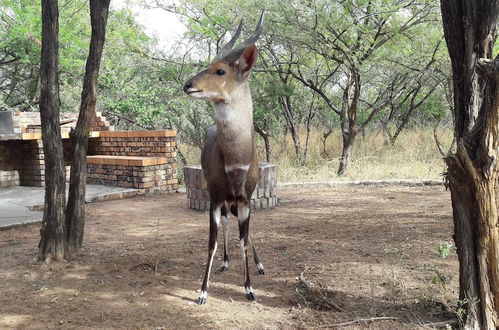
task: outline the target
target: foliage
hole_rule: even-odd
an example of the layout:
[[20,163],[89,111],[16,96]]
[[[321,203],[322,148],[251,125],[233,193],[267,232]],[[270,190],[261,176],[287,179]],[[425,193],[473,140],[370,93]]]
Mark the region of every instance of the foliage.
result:
[[437,251],[438,253],[441,258],[446,258],[449,254],[450,250],[454,247],[452,243],[445,241],[440,244]]
[[[155,129],[170,127],[177,129],[182,142],[200,147],[207,127],[213,123],[210,107],[201,102],[192,102],[183,95],[182,85],[191,76],[204,68],[228,39],[240,19],[245,21],[241,40],[251,32],[262,7],[267,8],[264,32],[259,42],[260,57],[251,79],[254,101],[254,122],[266,136],[281,139],[288,135],[292,137],[297,164],[305,164],[311,147],[309,134],[300,134],[300,130],[320,132],[323,155],[333,159],[338,156],[327,151],[327,139],[340,128],[343,133],[347,126],[345,111],[350,106],[356,106],[355,118],[351,119],[353,132],[382,127],[393,136],[398,128],[415,127],[443,119],[450,122],[447,62],[444,45],[437,46],[442,40],[435,3],[427,0],[416,3],[408,0],[394,2],[382,0],[370,1],[351,0],[334,2],[324,0],[283,2],[278,0],[245,2],[240,1],[182,0],[177,1],[149,0],[148,4],[177,14],[187,26],[184,43],[168,52],[157,48],[157,41],[146,34],[129,8],[110,10],[107,38],[100,75],[98,108],[120,129]],[[0,110],[37,110],[40,25],[40,1],[4,0],[0,6],[3,18],[0,22]],[[87,0],[65,0],[60,7],[60,57],[61,111],[77,111],[90,32]],[[359,75],[359,100],[353,100],[352,71]]]

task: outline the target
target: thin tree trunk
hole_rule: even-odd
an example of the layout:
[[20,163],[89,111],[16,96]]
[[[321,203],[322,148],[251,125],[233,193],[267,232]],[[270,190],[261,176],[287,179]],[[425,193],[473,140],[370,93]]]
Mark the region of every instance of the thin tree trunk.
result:
[[[350,73],[347,84],[342,97],[342,107],[340,116],[340,120],[342,133],[342,153],[340,157],[340,162],[337,174],[342,176],[346,171],[349,164],[353,146],[353,144],[358,132],[357,127],[357,112],[360,95],[360,76],[355,67],[352,67]],[[354,93],[350,96],[351,87]]]
[[41,83],[40,100],[40,109],[42,136],[45,164],[45,201],[38,255],[38,260],[48,262],[52,260],[64,260],[64,218],[65,196],[65,170],[63,156],[63,149],[59,119],[59,94],[58,71],[58,32],[59,28],[58,17],[58,7],[57,0],[42,0],[42,44],[40,70]]
[[269,139],[269,137],[266,131],[262,129],[255,123],[254,122],[255,131],[263,138],[265,146],[266,158],[266,162],[270,162],[271,160],[271,149]]
[[350,160],[353,147],[354,140],[355,138],[355,134],[349,133],[351,134],[343,134],[342,137],[342,152],[340,158],[340,162],[337,173],[339,175],[343,175],[348,167]]
[[288,125],[286,126],[289,130],[292,138],[296,156],[297,156],[298,159],[300,156],[300,140],[298,134],[297,128],[294,121],[293,114],[291,108],[291,102],[290,98],[287,96],[285,97],[280,97],[280,103],[282,108]]
[[493,60],[493,49],[496,38],[496,30],[499,13],[499,0],[477,1],[455,0],[441,0],[441,7],[445,36],[452,64],[454,91],[454,132],[457,148],[445,158],[448,167],[447,176],[452,199],[454,226],[454,236],[460,264],[460,301],[465,303],[463,307],[466,313],[461,321],[461,327],[468,329],[499,329],[499,206],[499,165],[497,161],[499,157],[499,59]]
[[66,211],[66,238],[65,252],[67,258],[79,252],[83,239],[85,219],[86,168],[86,157],[88,146],[88,140],[91,122],[95,116],[96,98],[97,100],[96,88],[102,54],[105,41],[105,33],[109,8],[110,0],[90,0],[90,9],[92,32],[89,53],[87,60],[81,102],[79,117],[76,127],[71,136],[73,151],[71,163],[71,171],[68,204]]
[[333,130],[333,128],[330,128],[330,129],[322,134],[322,136],[321,140],[323,144],[323,149],[322,154],[325,156],[327,153],[327,141],[328,137],[332,134]]
[[306,132],[305,145],[303,154],[302,165],[306,165],[308,153],[310,136],[311,127],[311,123],[316,113],[314,110],[314,101],[315,93],[313,93],[313,97],[311,102],[309,108],[308,114],[306,122]]

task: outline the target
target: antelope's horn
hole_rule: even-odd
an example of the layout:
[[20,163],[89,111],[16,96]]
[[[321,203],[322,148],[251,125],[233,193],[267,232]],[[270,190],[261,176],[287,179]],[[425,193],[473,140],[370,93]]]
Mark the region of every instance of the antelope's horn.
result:
[[221,49],[217,55],[217,58],[221,58],[228,54],[232,49],[240,34],[242,29],[243,21],[241,20],[237,29],[229,42]]

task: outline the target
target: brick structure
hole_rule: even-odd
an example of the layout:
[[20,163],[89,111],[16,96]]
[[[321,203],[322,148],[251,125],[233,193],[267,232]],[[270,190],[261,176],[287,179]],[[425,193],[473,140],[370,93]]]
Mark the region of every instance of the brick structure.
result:
[[172,130],[159,130],[157,131],[127,131],[101,132],[98,139],[91,139],[89,143],[88,155],[94,155],[132,156],[151,157],[176,157],[176,131]]
[[[175,191],[178,187],[176,153],[176,131],[172,130],[124,132],[104,131],[92,131],[90,135],[87,162],[87,182],[91,183],[122,186],[140,189],[144,192],[165,191]],[[0,135],[0,187],[19,185],[30,186],[44,186],[45,175],[44,177],[45,167],[41,133],[14,133]],[[68,134],[63,131],[62,135],[66,167],[66,173],[69,179],[69,170],[71,145]],[[25,116],[18,116],[23,120],[36,118],[30,114]],[[105,123],[97,127],[108,127]],[[100,117],[96,122],[103,122]]]
[[90,139],[87,160],[88,165],[87,182],[91,183],[113,185],[143,189],[148,192],[157,191],[174,191],[178,189],[176,154],[176,131],[170,130],[162,130],[158,131],[129,131],[101,132],[99,139]]
[[[41,121],[39,112],[11,112],[14,131],[14,133],[41,133]],[[62,113],[60,117],[61,124],[61,133],[70,133],[71,128],[75,128],[78,117],[78,113]],[[91,123],[91,131],[114,131],[114,126],[113,128],[103,115],[98,111]]]
[[[0,187],[5,187],[18,185],[25,186],[44,186],[44,178],[45,164],[43,150],[43,146],[41,140],[27,140],[19,141],[0,141]],[[67,173],[69,177],[69,166],[66,166]]]
[[[275,207],[277,204],[277,165],[266,163],[259,163],[260,173],[260,177],[251,199],[251,209],[266,209]],[[187,193],[187,206],[192,209],[206,211],[204,210],[209,210],[210,202],[209,193],[207,189],[207,184],[200,165],[184,166],[184,177]]]

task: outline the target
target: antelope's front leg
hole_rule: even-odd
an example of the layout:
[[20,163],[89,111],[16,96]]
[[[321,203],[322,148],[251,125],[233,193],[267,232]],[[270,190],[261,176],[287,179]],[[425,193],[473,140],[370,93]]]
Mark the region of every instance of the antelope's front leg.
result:
[[252,287],[249,273],[248,256],[248,244],[249,228],[250,216],[249,203],[240,203],[238,206],[238,218],[240,237],[240,245],[242,254],[244,269],[244,284],[247,300],[255,300],[254,292]]
[[201,289],[201,292],[198,301],[198,305],[202,305],[206,302],[207,298],[207,293],[209,285],[209,278],[213,261],[217,248],[217,239],[218,227],[220,223],[221,214],[221,210],[222,204],[217,205],[210,205],[210,226],[209,237],[208,258],[205,275]]

